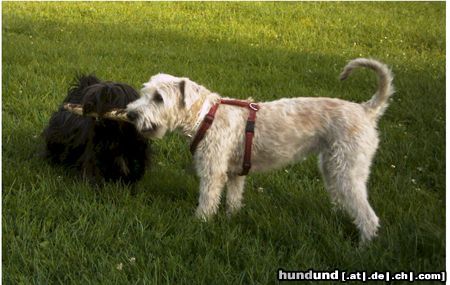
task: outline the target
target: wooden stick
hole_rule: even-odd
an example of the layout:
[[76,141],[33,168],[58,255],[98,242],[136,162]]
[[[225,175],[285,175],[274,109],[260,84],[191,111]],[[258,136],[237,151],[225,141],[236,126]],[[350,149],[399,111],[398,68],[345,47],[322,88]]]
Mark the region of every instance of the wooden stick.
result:
[[83,114],[83,110],[82,105],[78,104],[69,103],[65,103],[63,106],[65,110],[66,110],[72,113],[83,116],[97,117],[119,121],[130,122],[127,117],[126,112],[124,109],[114,109],[101,115],[101,116],[98,114],[94,112],[86,114]]

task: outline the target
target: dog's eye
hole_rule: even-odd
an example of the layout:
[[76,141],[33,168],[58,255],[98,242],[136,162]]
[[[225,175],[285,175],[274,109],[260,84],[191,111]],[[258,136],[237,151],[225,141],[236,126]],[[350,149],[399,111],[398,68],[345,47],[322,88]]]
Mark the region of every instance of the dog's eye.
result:
[[163,101],[163,99],[160,93],[158,92],[157,91],[154,95],[153,100],[157,103],[162,103]]

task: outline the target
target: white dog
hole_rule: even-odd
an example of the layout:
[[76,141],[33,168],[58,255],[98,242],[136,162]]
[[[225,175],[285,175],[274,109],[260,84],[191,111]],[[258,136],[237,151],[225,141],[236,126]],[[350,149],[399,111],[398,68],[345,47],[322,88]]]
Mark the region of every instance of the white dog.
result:
[[[315,98],[303,97],[258,103],[259,108],[256,119],[251,155],[251,172],[262,171],[281,167],[300,160],[310,153],[319,154],[319,166],[332,200],[345,208],[353,219],[361,234],[361,241],[369,241],[376,235],[379,224],[378,218],[368,202],[366,183],[369,175],[371,162],[378,146],[377,121],[383,113],[388,104],[388,99],[394,92],[392,81],[393,77],[387,66],[375,60],[360,58],[349,62],[341,74],[341,79],[345,79],[355,67],[366,67],[376,71],[379,81],[378,89],[371,100],[360,104],[332,98]],[[241,176],[245,143],[246,122],[250,109],[220,103],[210,128],[204,134],[204,139],[198,142],[194,155],[196,170],[200,178],[200,195],[196,215],[203,219],[208,219],[216,213],[223,188],[227,187],[226,203],[228,212],[233,213],[241,208],[245,176]],[[218,104],[223,98],[187,78],[180,78],[165,74],[154,75],[144,86],[141,98],[127,106],[128,118],[135,122],[136,128],[149,137],[160,138],[168,131],[179,130],[189,138],[195,136],[206,115],[214,105]]]

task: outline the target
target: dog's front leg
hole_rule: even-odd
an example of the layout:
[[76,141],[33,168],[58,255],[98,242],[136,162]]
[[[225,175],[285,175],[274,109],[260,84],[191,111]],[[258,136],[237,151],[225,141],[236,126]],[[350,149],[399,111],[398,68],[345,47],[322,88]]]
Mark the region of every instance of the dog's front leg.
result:
[[196,211],[196,216],[201,219],[206,221],[212,217],[217,212],[220,202],[221,194],[227,179],[226,173],[214,173],[214,174],[201,177],[200,186],[200,190],[199,203],[198,207]]
[[227,183],[227,192],[226,196],[227,210],[227,214],[230,216],[235,213],[238,212],[243,205],[242,202],[244,188],[245,180],[245,176],[230,176]]
[[228,178],[226,172],[226,163],[224,163],[220,156],[216,156],[216,159],[201,159],[197,160],[197,171],[200,178],[200,184],[199,203],[196,212],[197,217],[203,220],[209,220],[217,211],[220,203],[221,195]]
[[82,173],[83,179],[93,184],[98,184],[101,180],[101,175],[100,171],[96,165],[96,160],[92,157],[88,157],[87,159],[83,161],[82,166]]

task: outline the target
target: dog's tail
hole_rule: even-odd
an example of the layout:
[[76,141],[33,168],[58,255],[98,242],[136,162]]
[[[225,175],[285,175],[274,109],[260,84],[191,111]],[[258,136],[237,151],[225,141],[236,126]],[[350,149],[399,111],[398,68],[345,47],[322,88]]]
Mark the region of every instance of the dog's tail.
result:
[[380,62],[373,59],[359,58],[352,60],[344,67],[343,71],[340,76],[340,80],[345,80],[351,73],[355,68],[362,67],[370,68],[376,72],[378,77],[378,89],[370,100],[362,104],[368,113],[376,120],[377,120],[381,117],[388,105],[388,100],[391,95],[395,92],[394,87],[392,83],[393,79],[393,75],[391,71],[388,66]]

